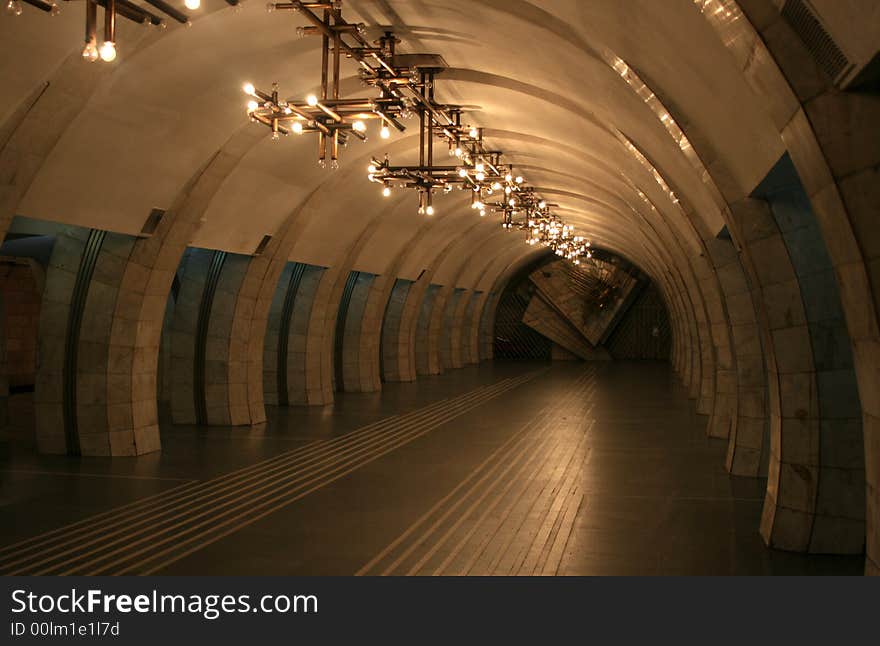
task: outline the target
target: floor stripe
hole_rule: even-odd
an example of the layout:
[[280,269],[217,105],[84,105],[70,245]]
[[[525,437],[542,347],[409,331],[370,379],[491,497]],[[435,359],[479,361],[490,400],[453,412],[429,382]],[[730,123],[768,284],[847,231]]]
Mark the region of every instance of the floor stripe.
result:
[[[536,451],[534,455],[535,464],[528,478],[523,482],[519,476],[525,472],[527,464],[522,466],[501,491],[497,493],[493,502],[488,505],[482,506],[483,500],[493,492],[490,488],[461,516],[457,524],[452,528],[431,548],[437,550],[459,525],[479,508],[483,511],[473,523],[473,527],[460,544],[460,549],[481,528],[486,529],[477,549],[472,551],[472,556],[462,570],[462,574],[470,574],[505,524],[513,511],[521,500],[531,483],[544,466],[549,463],[559,447],[564,449],[565,437],[549,437],[542,452]],[[515,496],[504,509],[499,520],[486,527],[485,523],[495,509],[515,487],[520,489],[519,496]],[[493,559],[486,568],[486,574],[494,573],[498,562],[503,556],[505,547],[493,551]],[[552,419],[540,429],[536,430],[536,434],[544,434],[552,427],[556,420]],[[444,569],[442,566],[433,572],[438,575]],[[409,573],[415,574],[416,570]]]
[[[0,548],[0,554],[10,550],[21,548],[25,545],[40,541],[40,546],[45,545],[47,539],[62,533],[69,535],[70,530],[83,526],[94,528],[95,521],[107,518],[119,519],[120,512],[141,506],[147,506],[160,497],[162,503],[168,502],[170,493],[181,494],[182,490],[202,487],[208,484],[226,480],[237,475],[244,475],[293,457],[300,457],[334,444],[348,440],[354,434],[364,435],[380,426],[392,424],[402,416],[395,415],[370,424],[331,440],[316,440],[296,449],[284,452],[273,457],[222,475],[207,481],[194,481],[186,485],[159,493],[61,527]],[[406,415],[414,415],[447,405],[450,400],[445,399]],[[459,397],[469,396],[494,386],[490,385],[480,387]]]
[[[564,450],[568,440],[565,436],[548,432],[561,421],[547,411],[562,409],[567,416],[572,414],[565,408],[574,404],[592,384],[593,373],[589,373],[578,380],[561,405],[557,402],[541,411],[522,428],[511,436],[451,491],[411,525],[394,541],[355,573],[359,575],[369,574],[406,543],[410,544],[392,562],[381,569],[381,574],[393,574],[421,549],[421,554],[417,561],[405,570],[411,575],[424,568],[476,509],[482,509],[483,513],[452,551],[433,571],[440,574],[451,564],[477,531],[486,529],[483,522],[512,489],[517,491],[511,509],[517,505],[529,490],[535,476],[560,447]],[[458,509],[474,496],[485,483],[485,490],[448,526],[450,520]],[[565,463],[569,464],[581,450],[585,434],[581,434]],[[555,478],[552,483],[547,483],[539,489],[538,497],[544,495],[548,484],[552,484],[551,495],[565,484]],[[524,485],[519,477],[536,461],[537,465]],[[586,405],[579,407],[576,416],[579,420],[589,414],[592,407]],[[423,528],[418,539],[413,535],[446,506],[447,507],[431,524]],[[512,469],[514,473],[499,493],[497,488]],[[494,531],[502,528],[510,513],[508,509]],[[438,539],[431,536],[445,526],[447,530]],[[488,507],[482,503],[494,493],[495,499]],[[532,454],[524,461],[520,460],[530,448]],[[485,538],[490,543],[496,534],[492,532]],[[583,453],[577,466],[583,463]],[[457,501],[449,504],[458,495]]]
[[[408,576],[418,574],[421,570],[458,530],[474,511],[481,507],[482,515],[473,524],[471,529],[459,544],[461,548],[480,527],[480,523],[491,513],[509,490],[518,484],[519,477],[533,465],[532,474],[538,473],[543,463],[542,456],[552,454],[558,443],[554,437],[538,437],[535,444],[527,445],[509,462],[507,466],[481,495],[475,499],[465,511],[438,539],[433,540],[430,546],[407,572]],[[514,471],[489,505],[483,506],[484,501],[495,492],[495,488],[510,471]],[[446,563],[444,562],[432,572],[435,574],[442,570]],[[453,558],[459,553],[454,549],[449,558]]]
[[[553,498],[548,506],[538,531],[534,536],[521,558],[517,556],[508,574],[523,574],[530,575],[534,573],[536,569],[542,567],[552,541],[555,536],[554,530],[558,530],[565,512],[567,502],[572,488],[576,483],[588,454],[586,450],[581,457],[580,463],[573,468],[571,463],[567,466]],[[577,452],[572,457],[572,463],[577,456]],[[552,517],[554,522],[549,522]],[[587,437],[585,433],[583,440]]]
[[[480,464],[460,483],[406,529],[403,533],[376,556],[358,570],[354,575],[358,576],[365,575],[412,535],[421,525],[429,520],[431,516],[450,500],[496,458],[504,452],[513,450],[518,443],[525,438],[534,420],[531,420],[515,433]],[[489,476],[484,475],[481,481]],[[500,462],[490,472],[499,466]],[[546,406],[544,410],[549,410]]]
[[[519,574],[527,557],[539,539],[541,529],[547,526],[551,518],[558,516],[557,500],[563,502],[568,493],[568,481],[574,477],[579,477],[589,452],[589,448],[584,446],[590,433],[589,429],[581,437],[565,462],[559,463],[550,480],[533,500],[526,516],[517,531],[496,570],[497,574],[512,575]],[[533,526],[537,520],[537,527]]]
[[[154,500],[141,507],[130,507],[122,519],[105,515],[97,526],[77,523],[81,528],[73,536],[51,537],[25,546],[23,553],[41,550],[21,557],[22,551],[4,556],[4,569],[23,564],[15,573],[33,572],[35,567],[46,566],[36,574],[98,574],[123,568],[118,574],[133,571],[164,557],[170,558],[149,567],[161,568],[257,520],[326,485],[536,377],[540,370],[516,378],[506,379],[452,399],[441,401],[407,415],[386,419],[337,439],[307,446],[263,462],[201,484],[194,488],[180,488],[173,500]],[[137,564],[129,564],[132,559],[141,556]]]
[[0,469],[0,473],[18,474],[27,475],[39,475],[67,477],[101,478],[152,481],[162,481],[190,483],[195,481],[195,479],[152,476],[144,476],[120,474],[106,474],[83,472],[71,472],[38,470],[16,469]]
[[[417,435],[395,445],[370,459],[343,472],[333,478],[297,495],[293,498],[276,505],[243,523],[233,527],[185,552],[174,557],[144,572],[145,575],[153,574],[174,562],[246,526],[251,524],[264,517],[281,509],[315,491],[349,474],[363,466],[422,436],[434,429],[430,428]],[[131,573],[132,568],[119,572],[125,574]],[[232,521],[227,521],[220,526],[227,524]],[[190,542],[197,539],[190,539]],[[152,560],[157,557],[148,560]]]
[[[97,541],[82,544],[83,539],[99,533],[105,539],[109,530],[119,526],[124,530],[130,529],[133,520],[146,519],[133,526],[137,527],[156,520],[158,511],[175,507],[188,500],[190,505],[210,495],[210,501],[216,501],[216,493],[233,488],[240,492],[241,485],[288,467],[303,464],[308,458],[323,457],[333,451],[339,452],[397,432],[404,419],[411,424],[435,418],[461,406],[480,401],[534,377],[538,373],[530,373],[521,377],[503,380],[493,385],[479,388],[450,400],[444,400],[406,415],[387,418],[333,440],[319,441],[208,481],[184,486],[90,518],[18,543],[3,550],[19,547],[19,552],[1,557],[3,569],[32,560],[34,556],[22,558],[22,553],[39,549],[37,556],[43,556],[41,564],[56,560],[61,554],[46,558],[47,547],[57,549],[60,543],[69,545],[74,542],[76,550]],[[16,555],[20,558],[10,562]],[[117,535],[119,530],[108,535]]]
[[[543,466],[552,462],[552,458],[556,453],[550,450],[533,471],[529,479],[523,484],[520,496],[511,501],[505,510],[500,520],[495,526],[494,532],[488,535],[480,548],[460,571],[461,574],[471,574],[482,556],[487,553],[487,549],[498,534],[526,494],[528,488]],[[513,533],[509,542],[492,552],[493,556],[486,569],[487,574],[495,573],[498,569],[501,561],[507,552],[509,545],[516,537],[516,533]],[[555,446],[560,448],[564,456],[566,438],[557,436]],[[567,465],[579,450],[583,440],[583,436],[575,447],[566,463]],[[481,524],[485,522],[488,515],[485,510],[477,523]],[[537,501],[544,490],[543,487],[533,502]],[[503,494],[497,498],[496,504],[501,502]]]

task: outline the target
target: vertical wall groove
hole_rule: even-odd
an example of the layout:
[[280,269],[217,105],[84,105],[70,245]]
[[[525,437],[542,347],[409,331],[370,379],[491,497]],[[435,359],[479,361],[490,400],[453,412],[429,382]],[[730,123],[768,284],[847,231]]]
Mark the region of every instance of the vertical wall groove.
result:
[[81,455],[77,419],[77,376],[78,350],[82,320],[89,288],[96,264],[106,234],[103,230],[92,229],[89,233],[79,265],[71,298],[68,322],[66,332],[63,377],[63,412],[66,447],[68,454]]
[[287,364],[291,321],[296,297],[305,269],[305,265],[301,263],[294,263],[287,289],[281,316],[277,353],[278,405],[283,406],[289,406]]
[[[391,326],[390,315],[393,309],[396,315],[393,327],[393,332],[390,333],[391,338],[396,340],[399,327],[400,310],[404,303],[410,287],[411,281],[404,279],[397,278],[387,300],[380,324],[379,346],[380,374],[381,380],[385,382],[386,368],[386,358],[385,354],[387,349],[386,338],[387,331],[386,326]],[[393,356],[397,356],[396,348]]]
[[213,302],[222,269],[228,253],[221,251],[215,251],[212,256],[202,295],[198,316],[195,344],[193,391],[197,424],[207,425],[207,407],[205,385],[206,352],[208,329]]
[[345,329],[350,302],[355,286],[360,275],[359,271],[351,271],[347,278],[340,301],[337,314],[334,344],[334,369],[336,388],[341,389],[344,383],[344,360],[343,356]]

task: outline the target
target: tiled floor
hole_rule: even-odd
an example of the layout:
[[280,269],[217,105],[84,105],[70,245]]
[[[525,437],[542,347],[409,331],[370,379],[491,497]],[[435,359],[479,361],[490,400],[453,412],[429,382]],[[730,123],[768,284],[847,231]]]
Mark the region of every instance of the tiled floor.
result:
[[757,534],[763,482],[729,477],[722,468],[726,443],[705,438],[704,425],[665,365],[652,363],[534,364],[497,362],[459,370],[412,384],[387,384],[383,394],[341,395],[335,407],[271,409],[269,424],[251,428],[163,427],[163,453],[135,459],[40,457],[21,435],[0,445],[0,515],[0,573],[329,574],[747,574],[862,573],[862,558],[804,556],[767,550]]

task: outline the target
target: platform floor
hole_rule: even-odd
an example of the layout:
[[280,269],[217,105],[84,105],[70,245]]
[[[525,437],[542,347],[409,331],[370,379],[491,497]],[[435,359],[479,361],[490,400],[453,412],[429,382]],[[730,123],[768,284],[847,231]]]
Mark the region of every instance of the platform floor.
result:
[[245,428],[162,426],[163,452],[134,459],[71,458],[36,455],[31,443],[15,434],[0,443],[0,574],[219,574],[283,575],[476,574],[644,575],[663,574],[862,574],[863,557],[804,556],[766,549],[757,533],[764,481],[729,477],[723,467],[726,443],[705,438],[705,424],[665,363],[539,363],[491,362],[404,384],[387,384],[382,394],[340,394],[334,407],[270,409],[268,424]]

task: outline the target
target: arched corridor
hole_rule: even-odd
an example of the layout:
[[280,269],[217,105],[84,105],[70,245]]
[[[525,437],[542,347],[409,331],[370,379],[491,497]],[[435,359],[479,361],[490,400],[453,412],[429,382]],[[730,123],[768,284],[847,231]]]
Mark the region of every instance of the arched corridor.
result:
[[[35,50],[25,61],[9,54],[0,61],[0,423],[0,474],[7,522],[0,524],[0,572],[7,574],[880,574],[880,244],[879,7],[868,0],[415,1],[260,4],[205,0],[197,10],[133,1],[64,3],[58,16],[29,0],[0,21],[3,51]],[[112,30],[89,22],[117,7]]]

